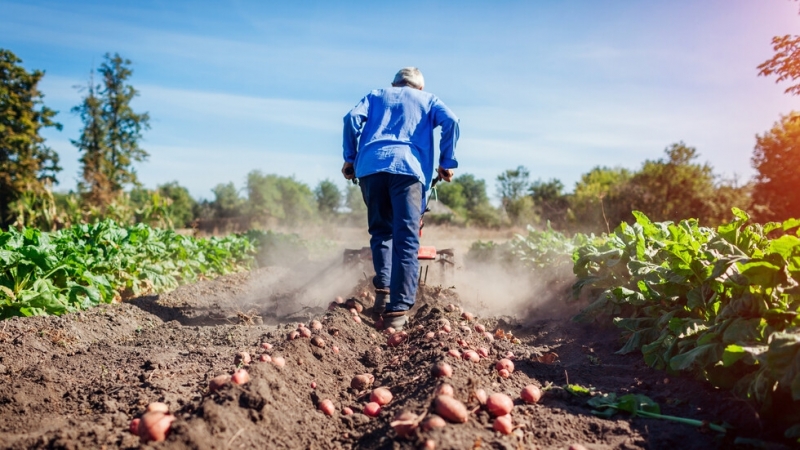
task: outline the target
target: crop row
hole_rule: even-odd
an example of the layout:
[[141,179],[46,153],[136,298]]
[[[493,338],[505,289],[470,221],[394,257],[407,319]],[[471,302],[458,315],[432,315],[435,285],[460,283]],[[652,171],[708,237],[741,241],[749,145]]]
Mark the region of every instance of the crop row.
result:
[[255,242],[246,236],[232,235],[224,237],[197,238],[181,235],[172,230],[156,229],[143,224],[127,227],[120,226],[110,219],[92,224],[82,224],[54,232],[43,232],[35,228],[11,229],[0,233],[0,318],[49,314],[61,314],[119,300],[123,298],[171,290],[179,285],[247,269],[254,265]]

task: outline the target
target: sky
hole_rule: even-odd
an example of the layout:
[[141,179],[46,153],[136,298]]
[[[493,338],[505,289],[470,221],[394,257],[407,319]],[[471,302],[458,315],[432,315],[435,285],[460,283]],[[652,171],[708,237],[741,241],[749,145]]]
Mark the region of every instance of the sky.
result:
[[758,75],[757,65],[773,56],[770,40],[775,35],[800,34],[800,3],[788,0],[673,0],[668,2],[607,0],[366,2],[145,0],[135,2],[0,0],[0,46],[17,54],[26,69],[46,71],[39,87],[64,130],[46,129],[42,134],[61,157],[58,191],[74,190],[79,176],[79,153],[69,141],[79,137],[82,122],[69,110],[81,102],[82,89],[108,52],[132,60],[133,75],[129,81],[140,93],[132,105],[136,112],[148,112],[152,120],[141,144],[151,157],[135,166],[141,182],[149,188],[176,180],[198,198],[213,199],[212,187],[230,182],[243,189],[247,173],[253,170],[293,177],[313,187],[326,177],[345,187],[341,174],[342,117],[370,90],[388,86],[397,70],[408,65],[419,67],[426,79],[425,90],[436,94],[460,119],[461,136],[456,151],[460,172],[484,179],[492,196],[498,174],[523,164],[535,180],[560,179],[569,192],[582,175],[597,166],[639,168],[645,160],[662,158],[665,148],[681,140],[699,151],[698,163],[708,162],[720,177],[746,182],[755,174],[750,164],[756,137],[798,106],[799,98],[782,93],[787,86]]

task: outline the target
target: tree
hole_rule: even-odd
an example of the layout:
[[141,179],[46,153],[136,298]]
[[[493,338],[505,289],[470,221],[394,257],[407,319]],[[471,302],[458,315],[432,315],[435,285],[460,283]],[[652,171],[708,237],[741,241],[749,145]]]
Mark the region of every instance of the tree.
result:
[[800,188],[800,113],[792,113],[787,116],[783,116],[780,121],[775,123],[772,129],[756,138],[756,144],[752,164],[757,171],[756,180],[753,190],[753,200],[758,205],[763,205],[763,211],[757,214],[759,220],[784,220],[790,218],[800,218],[800,197],[797,193]]
[[335,216],[343,200],[342,195],[337,185],[328,179],[325,179],[320,182],[315,189],[314,193],[317,203],[317,209],[322,216],[329,217]]
[[217,184],[212,190],[215,198],[211,204],[215,218],[231,218],[241,215],[244,204],[244,200],[240,196],[238,191],[232,182],[225,184]]
[[610,232],[618,223],[626,218],[630,211],[617,210],[622,204],[620,198],[626,190],[632,174],[629,170],[619,167],[611,168],[597,166],[582,176],[576,184],[570,203],[572,218],[578,228],[584,231],[603,231]]
[[536,212],[541,220],[545,220],[552,223],[553,226],[561,228],[565,226],[570,205],[569,200],[569,196],[563,192],[564,187],[562,182],[557,179],[552,179],[546,182],[539,180],[531,184],[529,191],[532,199],[537,210]]
[[149,117],[147,113],[138,114],[131,109],[130,102],[139,94],[134,88],[126,83],[132,74],[131,61],[116,55],[105,54],[105,60],[97,71],[102,77],[102,84],[95,85],[93,77],[90,79],[86,96],[81,104],[71,110],[79,115],[84,125],[80,138],[71,142],[83,153],[81,158],[83,182],[78,186],[89,202],[96,205],[106,205],[123,191],[125,186],[140,184],[132,163],[145,161],[149,154],[139,146],[143,130],[149,129]]
[[163,197],[170,200],[170,204],[168,208],[168,214],[175,227],[189,227],[194,217],[193,211],[196,206],[196,201],[190,194],[187,188],[178,184],[177,180],[157,186],[156,191]]
[[501,203],[512,224],[520,224],[524,222],[534,221],[533,200],[526,195],[530,187],[529,172],[524,166],[519,166],[515,169],[508,169],[497,177],[497,193],[501,200]]
[[365,223],[367,216],[367,210],[361,190],[358,186],[348,183],[346,188],[345,197],[345,205],[350,212],[350,221],[360,225]]
[[[800,36],[796,35],[785,35],[783,36],[775,36],[772,40],[773,49],[775,53],[773,57],[758,66],[759,72],[759,76],[764,76],[777,75],[776,83],[788,80],[795,81],[800,78]],[[800,95],[800,83],[795,83],[786,88],[785,93],[796,95]]]
[[464,194],[464,189],[463,185],[458,183],[453,180],[453,182],[447,183],[441,183],[436,186],[438,200],[459,214],[463,215],[467,213],[466,206],[467,200]]
[[38,84],[45,73],[41,71],[28,72],[19,64],[23,61],[10,51],[0,48],[0,223],[4,226],[8,224],[11,205],[25,194],[43,196],[56,181],[56,175],[61,169],[58,165],[59,159],[57,153],[44,144],[44,139],[39,134],[43,127],[54,127],[60,130],[62,126],[52,120],[57,113],[43,105],[43,96],[38,89]]
[[314,194],[308,186],[296,180],[292,177],[282,177],[274,174],[266,175],[255,169],[248,174],[246,188],[248,195],[247,205],[248,211],[252,219],[260,221],[276,220],[286,224],[294,224],[308,221],[315,217],[315,199]]

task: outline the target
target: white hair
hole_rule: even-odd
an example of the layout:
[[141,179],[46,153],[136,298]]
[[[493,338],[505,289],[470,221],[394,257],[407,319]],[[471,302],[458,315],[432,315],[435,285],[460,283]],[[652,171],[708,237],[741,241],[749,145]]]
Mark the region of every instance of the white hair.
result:
[[424,87],[424,79],[422,74],[418,68],[414,67],[405,67],[398,71],[394,78],[392,85],[396,87],[409,86],[414,88],[421,89]]

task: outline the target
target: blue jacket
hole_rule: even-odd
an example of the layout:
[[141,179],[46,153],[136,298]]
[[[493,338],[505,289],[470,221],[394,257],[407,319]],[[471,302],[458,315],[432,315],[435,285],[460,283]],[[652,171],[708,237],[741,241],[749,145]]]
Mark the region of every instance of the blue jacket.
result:
[[459,120],[448,107],[433,94],[409,87],[392,87],[372,91],[359,102],[344,118],[343,149],[344,161],[354,163],[355,176],[360,178],[378,172],[386,172],[414,176],[419,179],[427,191],[431,182],[434,169],[434,128],[441,126],[439,165],[445,169],[453,169],[459,166],[454,154],[459,134]]

